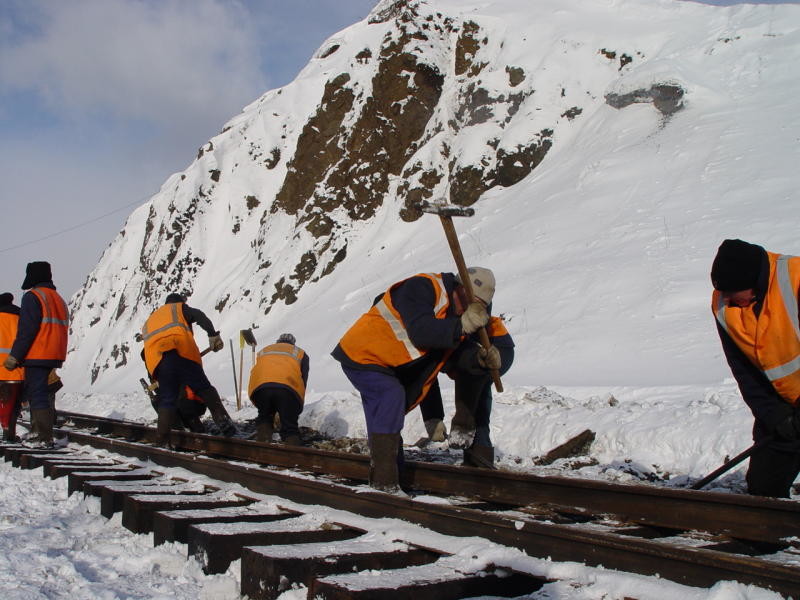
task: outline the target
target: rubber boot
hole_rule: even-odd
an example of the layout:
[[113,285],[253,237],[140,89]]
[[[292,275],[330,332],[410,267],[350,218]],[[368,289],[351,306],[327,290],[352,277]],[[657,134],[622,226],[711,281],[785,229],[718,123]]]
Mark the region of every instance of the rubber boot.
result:
[[424,421],[424,423],[430,442],[443,442],[447,437],[447,432],[442,419],[434,418]]
[[206,427],[198,416],[196,416],[185,419],[185,425],[191,432],[196,433],[206,433]]
[[33,435],[27,439],[25,445],[30,447],[45,448],[53,447],[53,427],[52,412],[49,407],[44,409],[31,409],[31,422]]
[[400,491],[398,460],[398,452],[400,445],[400,433],[395,434],[374,434],[370,436],[370,462],[369,485],[378,490],[393,493]]
[[263,442],[271,443],[273,438],[274,429],[273,428],[271,420],[270,422],[261,422],[256,425],[256,441]]
[[473,444],[471,447],[464,450],[463,465],[468,466],[491,469],[496,469],[494,462],[494,449],[492,446],[478,445]]
[[295,434],[291,434],[282,439],[283,445],[294,446],[303,446],[302,441],[299,435]]
[[177,410],[173,408],[159,408],[155,443],[158,446],[166,448],[172,448],[170,437],[170,432],[174,423],[178,420],[178,415]]
[[236,434],[237,430],[222,402],[216,388],[212,387],[196,393],[205,403],[214,422],[217,426],[223,436],[230,437]]

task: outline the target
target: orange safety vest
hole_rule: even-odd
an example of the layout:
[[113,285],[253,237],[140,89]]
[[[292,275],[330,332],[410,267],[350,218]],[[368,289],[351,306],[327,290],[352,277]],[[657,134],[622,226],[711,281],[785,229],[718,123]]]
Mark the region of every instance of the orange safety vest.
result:
[[41,305],[42,319],[38,332],[31,346],[23,360],[55,360],[62,361],[66,360],[69,322],[68,308],[64,300],[54,289],[46,287],[34,287],[29,291],[34,295]]
[[767,252],[769,260],[769,284],[758,316],[754,310],[754,303],[746,307],[727,307],[720,292],[716,290],[712,296],[712,310],[721,326],[755,367],[761,370],[781,397],[790,404],[796,405],[800,396],[800,318],[798,314],[798,290],[800,286],[800,258]]
[[18,326],[19,315],[10,313],[0,312],[0,381],[24,381],[24,370],[21,366],[11,371],[4,368],[3,363],[10,353],[12,345],[16,338]]
[[160,362],[164,353],[175,349],[180,356],[202,365],[199,349],[194,339],[192,331],[183,314],[183,303],[168,303],[157,309],[150,315],[142,329],[142,336],[144,344],[145,362],[147,370],[151,376]]
[[[394,284],[386,291],[378,302],[372,306],[368,312],[362,315],[340,340],[339,345],[346,355],[353,361],[360,364],[369,364],[392,368],[399,367],[414,361],[426,355],[429,350],[415,347],[409,337],[401,316],[392,303],[390,292],[407,280],[403,280]],[[421,273],[415,276],[425,277],[431,281],[435,292],[434,316],[438,319],[444,319],[450,304],[450,296],[447,291],[440,273]],[[422,401],[447,359],[454,349],[449,349],[423,384],[420,394],[412,404],[408,406],[406,412],[410,411]]]
[[487,334],[489,338],[497,338],[509,335],[509,333],[503,321],[500,317],[495,316],[491,316],[489,321],[486,327]]
[[258,387],[267,383],[276,383],[285,385],[296,392],[302,405],[306,391],[303,379],[301,366],[305,353],[302,349],[294,345],[286,343],[276,343],[267,346],[258,352],[256,362],[251,370],[248,387],[248,394],[252,401],[252,396]]

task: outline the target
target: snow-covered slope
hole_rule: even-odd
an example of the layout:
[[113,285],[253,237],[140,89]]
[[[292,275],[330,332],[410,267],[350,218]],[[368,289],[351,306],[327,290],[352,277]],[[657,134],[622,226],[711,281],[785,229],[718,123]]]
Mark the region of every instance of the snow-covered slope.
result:
[[[64,379],[70,391],[130,391],[144,372],[134,334],[169,291],[189,292],[191,304],[206,311],[227,341],[252,326],[260,344],[270,342],[282,331],[292,331],[312,358],[311,390],[349,389],[329,353],[347,326],[393,281],[418,271],[456,270],[437,219],[412,208],[419,199],[444,197],[476,208],[476,217],[456,221],[467,262],[493,268],[499,281],[494,308],[504,314],[518,347],[516,364],[505,378],[510,385],[652,385],[717,382],[727,376],[709,310],[708,265],[721,238],[740,237],[777,251],[800,253],[794,233],[796,171],[800,161],[800,77],[800,7],[790,5],[717,7],[670,0],[543,0],[511,3],[498,0],[384,0],[367,19],[329,38],[294,82],[257,99],[202,148],[188,169],[169,178],[157,195],[133,213],[71,304],[74,315]],[[206,358],[206,370],[223,392],[232,391],[228,348]]]

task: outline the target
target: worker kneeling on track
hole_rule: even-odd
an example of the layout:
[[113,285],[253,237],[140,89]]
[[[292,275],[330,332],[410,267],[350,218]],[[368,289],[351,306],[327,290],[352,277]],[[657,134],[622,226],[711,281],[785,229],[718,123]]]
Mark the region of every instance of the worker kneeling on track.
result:
[[303,445],[299,433],[298,419],[303,407],[309,371],[310,360],[308,354],[301,348],[296,345],[295,337],[288,332],[278,336],[276,343],[267,346],[258,352],[256,361],[250,373],[248,392],[249,398],[258,409],[258,416],[256,420],[256,441],[271,442],[274,432],[273,425],[276,411],[280,418],[280,438],[286,445]]
[[167,296],[165,304],[152,313],[141,330],[144,344],[145,363],[150,377],[158,382],[158,419],[156,441],[158,445],[169,446],[169,431],[178,421],[178,401],[181,390],[187,386],[204,401],[221,433],[227,437],[234,435],[236,430],[216,390],[209,381],[203,369],[201,355],[193,335],[192,325],[196,323],[208,334],[210,348],[215,352],[221,350],[224,345],[218,331],[214,329],[213,324],[203,312],[187,305],[185,297],[179,294],[173,293]]
[[[405,414],[418,405],[427,394],[438,374],[453,353],[465,340],[467,336],[487,324],[490,318],[486,308],[491,302],[495,285],[493,273],[485,268],[470,268],[470,274],[476,299],[471,303],[467,302],[465,290],[453,273],[421,273],[396,283],[374,300],[373,305],[344,335],[332,353],[333,357],[341,363],[344,373],[360,393],[365,413],[371,455],[370,484],[373,488],[391,492],[399,491],[400,470],[403,458],[401,432]],[[497,350],[490,350],[486,353],[496,356]]]

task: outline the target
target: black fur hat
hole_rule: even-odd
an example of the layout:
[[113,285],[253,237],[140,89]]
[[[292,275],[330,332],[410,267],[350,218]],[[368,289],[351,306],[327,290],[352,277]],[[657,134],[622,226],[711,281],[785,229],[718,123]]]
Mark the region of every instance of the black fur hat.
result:
[[4,306],[11,305],[13,302],[13,294],[9,293],[4,293],[0,294],[0,306]]
[[748,289],[756,288],[763,259],[766,251],[760,246],[737,239],[727,239],[722,242],[712,265],[711,274],[712,283],[715,289],[724,292],[734,292]]
[[186,303],[186,298],[184,295],[177,293],[170,293],[165,300],[165,304],[174,303]]
[[39,284],[52,281],[51,267],[49,262],[39,261],[28,263],[26,269],[26,276],[20,289],[27,290]]

